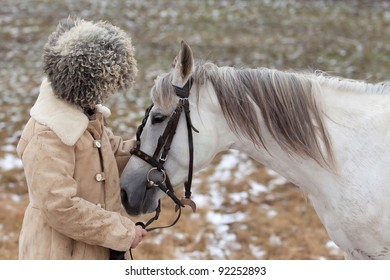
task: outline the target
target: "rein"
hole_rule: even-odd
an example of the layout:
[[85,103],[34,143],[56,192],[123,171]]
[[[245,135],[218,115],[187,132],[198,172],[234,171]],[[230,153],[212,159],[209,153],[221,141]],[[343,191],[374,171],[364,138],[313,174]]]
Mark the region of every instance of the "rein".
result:
[[[170,224],[166,226],[151,227],[150,229],[149,225],[158,219],[161,211],[161,204],[160,199],[155,211],[155,215],[145,223],[137,221],[136,225],[140,225],[147,231],[172,227],[177,223],[181,215],[181,209],[187,205],[195,212],[197,206],[191,198],[191,189],[193,173],[193,162],[194,158],[193,139],[192,131],[199,132],[192,124],[190,116],[190,108],[188,99],[193,82],[193,78],[191,76],[183,87],[178,87],[173,85],[175,94],[179,97],[178,105],[172,114],[162,135],[159,137],[156,148],[152,156],[147,154],[141,150],[141,135],[144,128],[149,117],[150,112],[153,107],[153,103],[146,111],[144,117],[136,132],[136,146],[131,149],[130,153],[140,158],[152,166],[146,175],[147,183],[146,187],[147,191],[152,188],[157,187],[169,196],[175,202],[175,212],[178,212],[176,219]],[[182,112],[184,113],[186,121],[188,137],[189,157],[189,167],[187,179],[184,184],[185,190],[185,196],[180,199],[175,195],[172,185],[164,167]],[[159,175],[157,181],[153,175]],[[130,250],[132,260],[132,255]]]

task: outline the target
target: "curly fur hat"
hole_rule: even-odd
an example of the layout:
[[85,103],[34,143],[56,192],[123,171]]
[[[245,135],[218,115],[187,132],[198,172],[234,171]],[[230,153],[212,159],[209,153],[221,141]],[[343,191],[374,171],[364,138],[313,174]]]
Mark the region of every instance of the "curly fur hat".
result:
[[123,30],[107,22],[100,21],[95,23],[79,19],[69,18],[60,22],[55,32],[50,35],[44,48],[43,57],[44,72],[46,73],[51,84],[54,92],[58,97],[71,103],[80,106],[84,109],[93,108],[117,91],[130,88],[137,73],[136,61],[134,57],[134,49],[130,39]]

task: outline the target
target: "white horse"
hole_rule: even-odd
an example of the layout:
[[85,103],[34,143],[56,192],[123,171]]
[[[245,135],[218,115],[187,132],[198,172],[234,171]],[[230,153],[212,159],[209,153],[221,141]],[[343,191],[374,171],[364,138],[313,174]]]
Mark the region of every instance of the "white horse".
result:
[[[235,149],[246,153],[255,160],[268,166],[304,190],[307,194],[330,237],[345,253],[346,259],[390,259],[390,83],[374,84],[326,76],[324,73],[292,73],[266,69],[236,69],[229,67],[218,67],[211,63],[194,65],[192,51],[186,43],[182,42],[181,49],[172,66],[172,71],[157,78],[151,92],[154,105],[141,136],[141,148],[145,153],[153,154],[157,140],[162,133],[179,99],[174,93],[172,85],[182,87],[192,76],[193,84],[189,98],[192,123],[200,132],[194,134],[194,172],[199,171],[209,165],[217,153],[230,149]],[[135,215],[153,212],[164,193],[156,188],[146,190],[146,177],[151,165],[134,156],[129,161],[121,177],[122,201],[128,213]],[[188,139],[184,116],[181,116],[167,160],[164,166],[172,185],[177,185],[186,179],[188,171]]]

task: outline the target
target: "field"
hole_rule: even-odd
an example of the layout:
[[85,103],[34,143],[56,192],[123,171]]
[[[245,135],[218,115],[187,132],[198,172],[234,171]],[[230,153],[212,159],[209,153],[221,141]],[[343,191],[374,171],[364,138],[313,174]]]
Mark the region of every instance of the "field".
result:
[[[125,94],[114,96],[107,105],[113,113],[108,124],[115,133],[126,138],[132,137],[150,101],[149,92],[157,75],[167,71],[182,39],[191,45],[196,59],[209,60],[221,66],[276,68],[282,70],[322,70],[334,75],[374,82],[390,79],[390,1],[368,0],[329,1],[325,0],[247,0],[200,1],[138,0],[127,1],[113,0],[3,0],[0,9],[0,240],[0,259],[17,259],[18,236],[28,197],[22,166],[16,155],[15,148],[24,125],[29,117],[29,110],[35,101],[42,78],[41,59],[43,46],[60,19],[74,15],[90,20],[107,20],[122,28],[131,36],[136,50],[139,72],[134,88]],[[329,238],[305,194],[273,171],[251,160],[247,155],[232,150],[217,156],[212,165],[195,176],[193,194],[199,210],[194,214],[185,208],[181,219],[175,227],[151,233],[133,253],[136,259],[339,259],[344,255]],[[173,205],[166,198],[159,224],[165,224],[173,219]],[[146,220],[148,217],[133,217],[134,220]]]

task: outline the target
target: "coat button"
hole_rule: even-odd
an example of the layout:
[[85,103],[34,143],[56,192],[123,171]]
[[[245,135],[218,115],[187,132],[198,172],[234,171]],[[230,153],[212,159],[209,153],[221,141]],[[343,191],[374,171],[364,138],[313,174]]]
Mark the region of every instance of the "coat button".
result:
[[97,203],[96,206],[98,206],[100,208],[105,209],[105,205],[100,203]]
[[96,181],[100,182],[105,180],[105,178],[104,173],[97,173],[95,176]]
[[99,148],[101,148],[101,142],[99,140],[95,140],[94,143],[94,147]]

